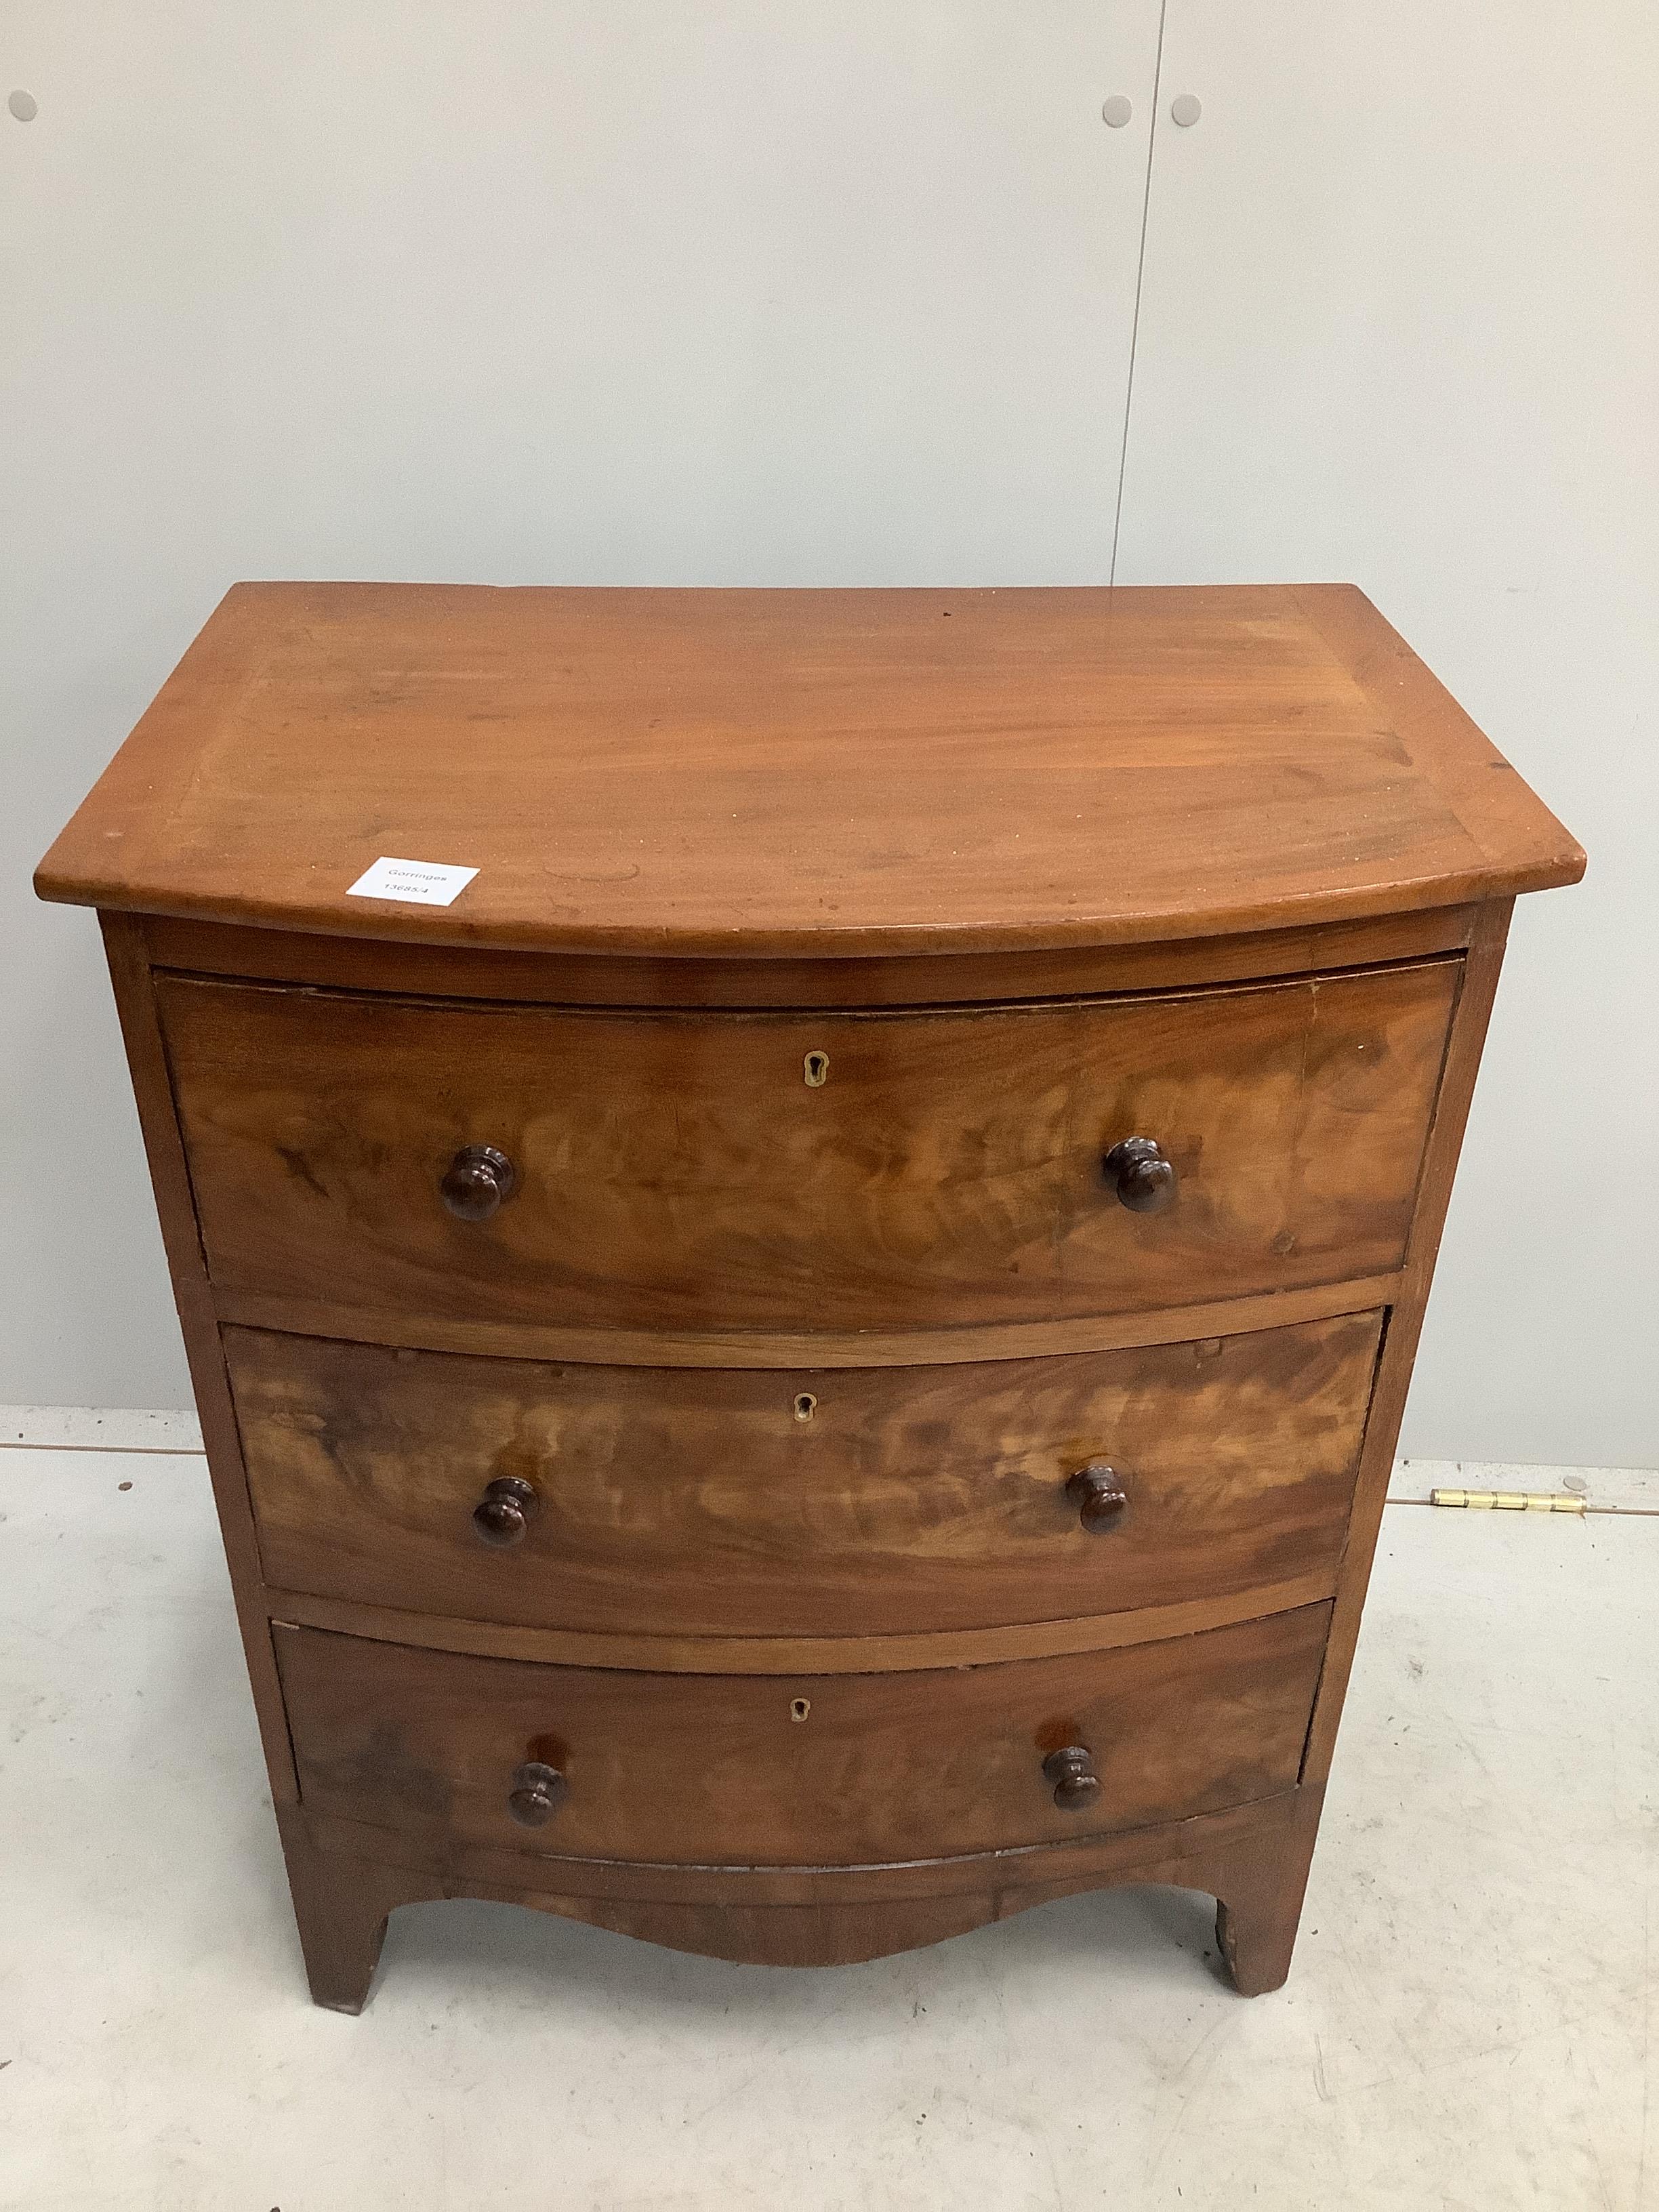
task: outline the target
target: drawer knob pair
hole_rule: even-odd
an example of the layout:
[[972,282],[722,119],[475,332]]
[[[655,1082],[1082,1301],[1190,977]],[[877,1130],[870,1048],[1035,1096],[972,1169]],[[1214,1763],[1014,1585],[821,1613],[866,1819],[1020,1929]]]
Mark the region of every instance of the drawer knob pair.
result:
[[[470,1221],[487,1220],[514,1194],[518,1176],[511,1159],[494,1146],[480,1144],[465,1146],[455,1155],[439,1185],[443,1202],[455,1217]],[[1126,1209],[1139,1212],[1163,1212],[1173,1203],[1179,1188],[1176,1170],[1155,1139],[1134,1135],[1115,1144],[1105,1155],[1102,1165],[1105,1179]]]
[[1176,1200],[1179,1180],[1174,1165],[1155,1139],[1133,1135],[1113,1146],[1104,1157],[1102,1168],[1107,1182],[1125,1208],[1136,1212],[1155,1212],[1166,1210]]
[[454,1157],[440,1183],[440,1194],[446,1207],[457,1218],[473,1222],[487,1219],[511,1196],[517,1184],[517,1173],[511,1160],[495,1146],[480,1144],[464,1146]]
[[541,1826],[550,1819],[568,1786],[563,1774],[557,1769],[542,1761],[527,1761],[514,1771],[507,1807],[511,1817],[520,1825],[532,1827]]
[[521,1477],[497,1477],[489,1483],[471,1516],[475,1531],[483,1541],[499,1548],[516,1545],[523,1540],[529,1522],[539,1508],[539,1498],[532,1484]]
[[[562,1771],[542,1761],[527,1761],[514,1771],[507,1802],[508,1814],[520,1826],[540,1827],[549,1822],[568,1787]],[[1050,1786],[1056,1808],[1063,1811],[1081,1811],[1093,1804],[1102,1789],[1091,1752],[1085,1747],[1073,1745],[1056,1749],[1043,1760],[1042,1774]]]

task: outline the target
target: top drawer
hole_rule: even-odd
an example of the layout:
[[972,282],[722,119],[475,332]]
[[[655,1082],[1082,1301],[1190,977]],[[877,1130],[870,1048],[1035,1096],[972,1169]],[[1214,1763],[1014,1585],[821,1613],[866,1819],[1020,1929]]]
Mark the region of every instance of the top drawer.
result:
[[[672,1329],[889,1329],[1122,1312],[1384,1273],[1401,1264],[1459,969],[1449,960],[1259,988],[984,1011],[860,1015],[626,1014],[381,998],[162,976],[157,991],[210,1270],[219,1287],[439,1317]],[[1173,1195],[1161,1211],[1131,1211],[1102,1164],[1113,1146],[1134,1135],[1155,1139],[1176,1171]],[[511,1194],[483,1218],[457,1218],[452,1165],[466,1147],[489,1146],[511,1163]]]

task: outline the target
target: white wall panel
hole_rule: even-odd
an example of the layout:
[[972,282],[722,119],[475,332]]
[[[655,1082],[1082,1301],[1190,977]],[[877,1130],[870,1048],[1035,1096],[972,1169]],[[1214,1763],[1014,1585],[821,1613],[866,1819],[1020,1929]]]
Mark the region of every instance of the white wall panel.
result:
[[[1659,1462],[1659,15],[1643,0],[1168,0],[1118,562],[1118,580],[1353,579],[1373,598],[1589,848],[1584,886],[1521,904],[1423,1344],[1405,1449],[1425,1456],[1648,1465]],[[1178,94],[1201,100],[1201,120],[1183,131],[1168,119]]]
[[[5,960],[0,975],[6,1142],[0,1149],[0,1397],[34,1402],[179,1403],[186,1387],[90,919],[31,906],[27,872],[231,580],[259,575],[594,582],[837,584],[1103,580],[1109,571],[1156,52],[1158,0],[21,0],[6,11],[0,67],[39,104],[26,125],[0,111],[0,474]],[[1103,99],[1130,96],[1134,121],[1105,128]]]

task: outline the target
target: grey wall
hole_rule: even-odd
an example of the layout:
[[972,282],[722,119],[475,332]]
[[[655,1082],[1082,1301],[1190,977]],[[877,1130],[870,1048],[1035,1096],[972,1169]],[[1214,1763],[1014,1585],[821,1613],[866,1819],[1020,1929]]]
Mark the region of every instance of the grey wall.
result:
[[[31,905],[27,872],[230,580],[252,574],[774,583],[1104,580],[1209,577],[1354,576],[1382,605],[1593,850],[1589,884],[1522,908],[1425,1343],[1407,1443],[1431,1455],[1650,1463],[1657,1458],[1652,899],[1659,403],[1654,19],[1644,5],[1377,0],[1089,0],[593,3],[21,0],[0,64],[40,106],[27,125],[0,112],[4,751],[0,1401],[182,1403],[186,1386],[91,918]],[[1204,100],[1194,129],[1167,122],[1177,91]],[[1103,127],[1102,98],[1133,100],[1127,128]]]
[[1591,856],[1583,885],[1520,903],[1423,1340],[1403,1447],[1422,1455],[1593,1464],[1659,1464],[1659,15],[1646,1],[1258,0],[1170,0],[1163,57],[1164,94],[1190,87],[1205,102],[1198,127],[1158,131],[1116,574],[1121,581],[1343,575],[1365,588],[1577,836]]
[[[1150,128],[1157,0],[16,0],[0,39],[0,67],[40,105],[27,125],[0,110],[0,371],[4,808],[0,1024],[8,1142],[0,1146],[0,1401],[185,1403],[187,1386],[90,916],[33,906],[28,871],[230,581],[252,575],[514,581],[818,583],[1103,580],[1109,575]],[[1105,130],[1100,101],[1118,88],[1135,100],[1134,125]]]

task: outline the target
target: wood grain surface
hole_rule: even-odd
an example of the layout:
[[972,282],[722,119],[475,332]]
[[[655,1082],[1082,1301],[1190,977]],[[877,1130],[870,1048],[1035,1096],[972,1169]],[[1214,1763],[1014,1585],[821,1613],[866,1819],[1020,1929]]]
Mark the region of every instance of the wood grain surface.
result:
[[340,1304],[325,1296],[288,1297],[221,1289],[210,1293],[213,1309],[225,1324],[404,1348],[532,1360],[542,1364],[782,1369],[947,1364],[1100,1352],[1197,1340],[1382,1309],[1395,1302],[1401,1279],[1398,1270],[1300,1287],[1111,1315],[1077,1316],[918,1330],[714,1328],[679,1331],[438,1316]]
[[1254,981],[1413,960],[1465,949],[1480,908],[1464,905],[1224,937],[1156,943],[938,956],[764,958],[567,954],[396,942],[146,915],[141,924],[152,964],[165,970],[364,991],[600,1007],[904,1007],[1078,998]]
[[[303,1802],[312,1811],[453,1841],[573,1856],[696,1864],[887,1863],[1114,1831],[1250,1802],[1294,1783],[1300,1762],[1330,1607],[1319,1605],[1184,1639],[1070,1657],[925,1674],[716,1678],[527,1667],[274,1626]],[[1085,1811],[1060,1811],[1042,1770],[1045,1755],[1068,1742],[1089,1747],[1103,1785]],[[526,1759],[545,1762],[564,1777],[566,1792],[546,1827],[523,1828],[507,1808],[515,1774]]]
[[1121,1882],[1167,1884],[1207,1891],[1225,1905],[1230,1929],[1229,1964],[1243,1994],[1278,1986],[1288,1961],[1284,1898],[1300,1898],[1297,1863],[1304,1857],[1308,1823],[1297,1788],[1226,1811],[1079,1839],[885,1867],[781,1869],[656,1867],[596,1860],[539,1860],[508,1850],[455,1845],[293,1808],[280,1816],[313,1994],[319,2003],[355,2014],[367,1997],[389,1912],[404,1903],[466,1896],[523,1905],[686,1951],[761,1964],[800,1967],[851,1963],[939,1941],[1084,1889]]
[[272,1796],[278,1812],[297,1796],[286,1717],[272,1651],[252,1507],[244,1474],[234,1413],[194,1211],[186,1159],[174,1112],[150,969],[137,921],[118,912],[99,917],[173,1295],[180,1322]]
[[1242,1592],[1212,1594],[1171,1605],[1006,1626],[897,1632],[779,1635],[604,1632],[526,1626],[313,1595],[266,1587],[269,1614],[286,1623],[386,1642],[547,1665],[708,1675],[887,1673],[968,1667],[1101,1650],[1182,1637],[1328,1601],[1340,1580],[1328,1565]]
[[[39,871],[42,896],[100,904],[313,1993],[347,2011],[363,2001],[388,1912],[417,1898],[502,1896],[719,1956],[796,1963],[878,1956],[1103,1881],[1182,1881],[1217,1897],[1221,1952],[1241,1991],[1276,1988],[1287,1972],[1399,1421],[1515,892],[1577,879],[1582,852],[1363,597],[1349,586],[877,592],[632,592],[272,584],[234,589]],[[352,897],[349,884],[380,856],[478,869],[447,908]]]
[[[225,1343],[266,1582],[279,1589],[483,1621],[636,1634],[854,1637],[988,1626],[1221,1599],[1315,1572],[1335,1576],[1382,1326],[1374,1313],[1260,1334],[1109,1354],[933,1368],[779,1371],[541,1366],[228,1329]],[[1127,1503],[1098,1534],[1085,1529],[1067,1478],[1100,1459],[1109,1460]],[[514,1541],[483,1541],[473,1517],[489,1486],[504,1480],[527,1483],[534,1501]]]
[[[695,956],[930,952],[1147,942],[1320,923],[1477,900],[1577,879],[1583,853],[1364,599],[1350,586],[946,591],[619,591],[355,584],[244,584],[234,588],[37,873],[40,895],[115,908],[436,944]],[[479,873],[447,908],[351,897],[348,889],[379,856],[474,866]]]
[[[1401,1262],[1460,963],[1444,960],[1267,987],[963,1013],[643,1016],[394,1000],[162,977],[157,988],[210,1271],[219,1290],[334,1299],[397,1314],[655,1328],[911,1328],[1155,1308],[1379,1273]],[[1101,1171],[1108,1148],[1134,1133],[1156,1138],[1180,1172],[1180,1198],[1169,1212],[1137,1215],[1116,1201]],[[515,1193],[489,1220],[457,1220],[440,1194],[456,1153],[477,1144],[496,1147],[514,1164]],[[822,1052],[828,1079],[805,1082],[806,1056]]]
[[1082,1834],[1069,1822],[1065,1838],[939,1858],[857,1865],[708,1865],[525,1856],[520,1833],[505,1846],[459,1844],[430,1832],[394,1832],[302,1807],[293,1808],[293,1825],[330,1859],[373,1861],[449,1878],[456,1896],[513,1889],[531,1902],[547,1888],[619,1900],[642,1901],[676,1899],[713,1911],[726,1902],[743,1906],[908,1903],[970,1891],[1060,1894],[1091,1879],[1107,1881],[1146,1863],[1206,1859],[1264,1844],[1270,1850],[1285,1839],[1303,1795],[1298,1785],[1217,1812],[1104,1833]]

